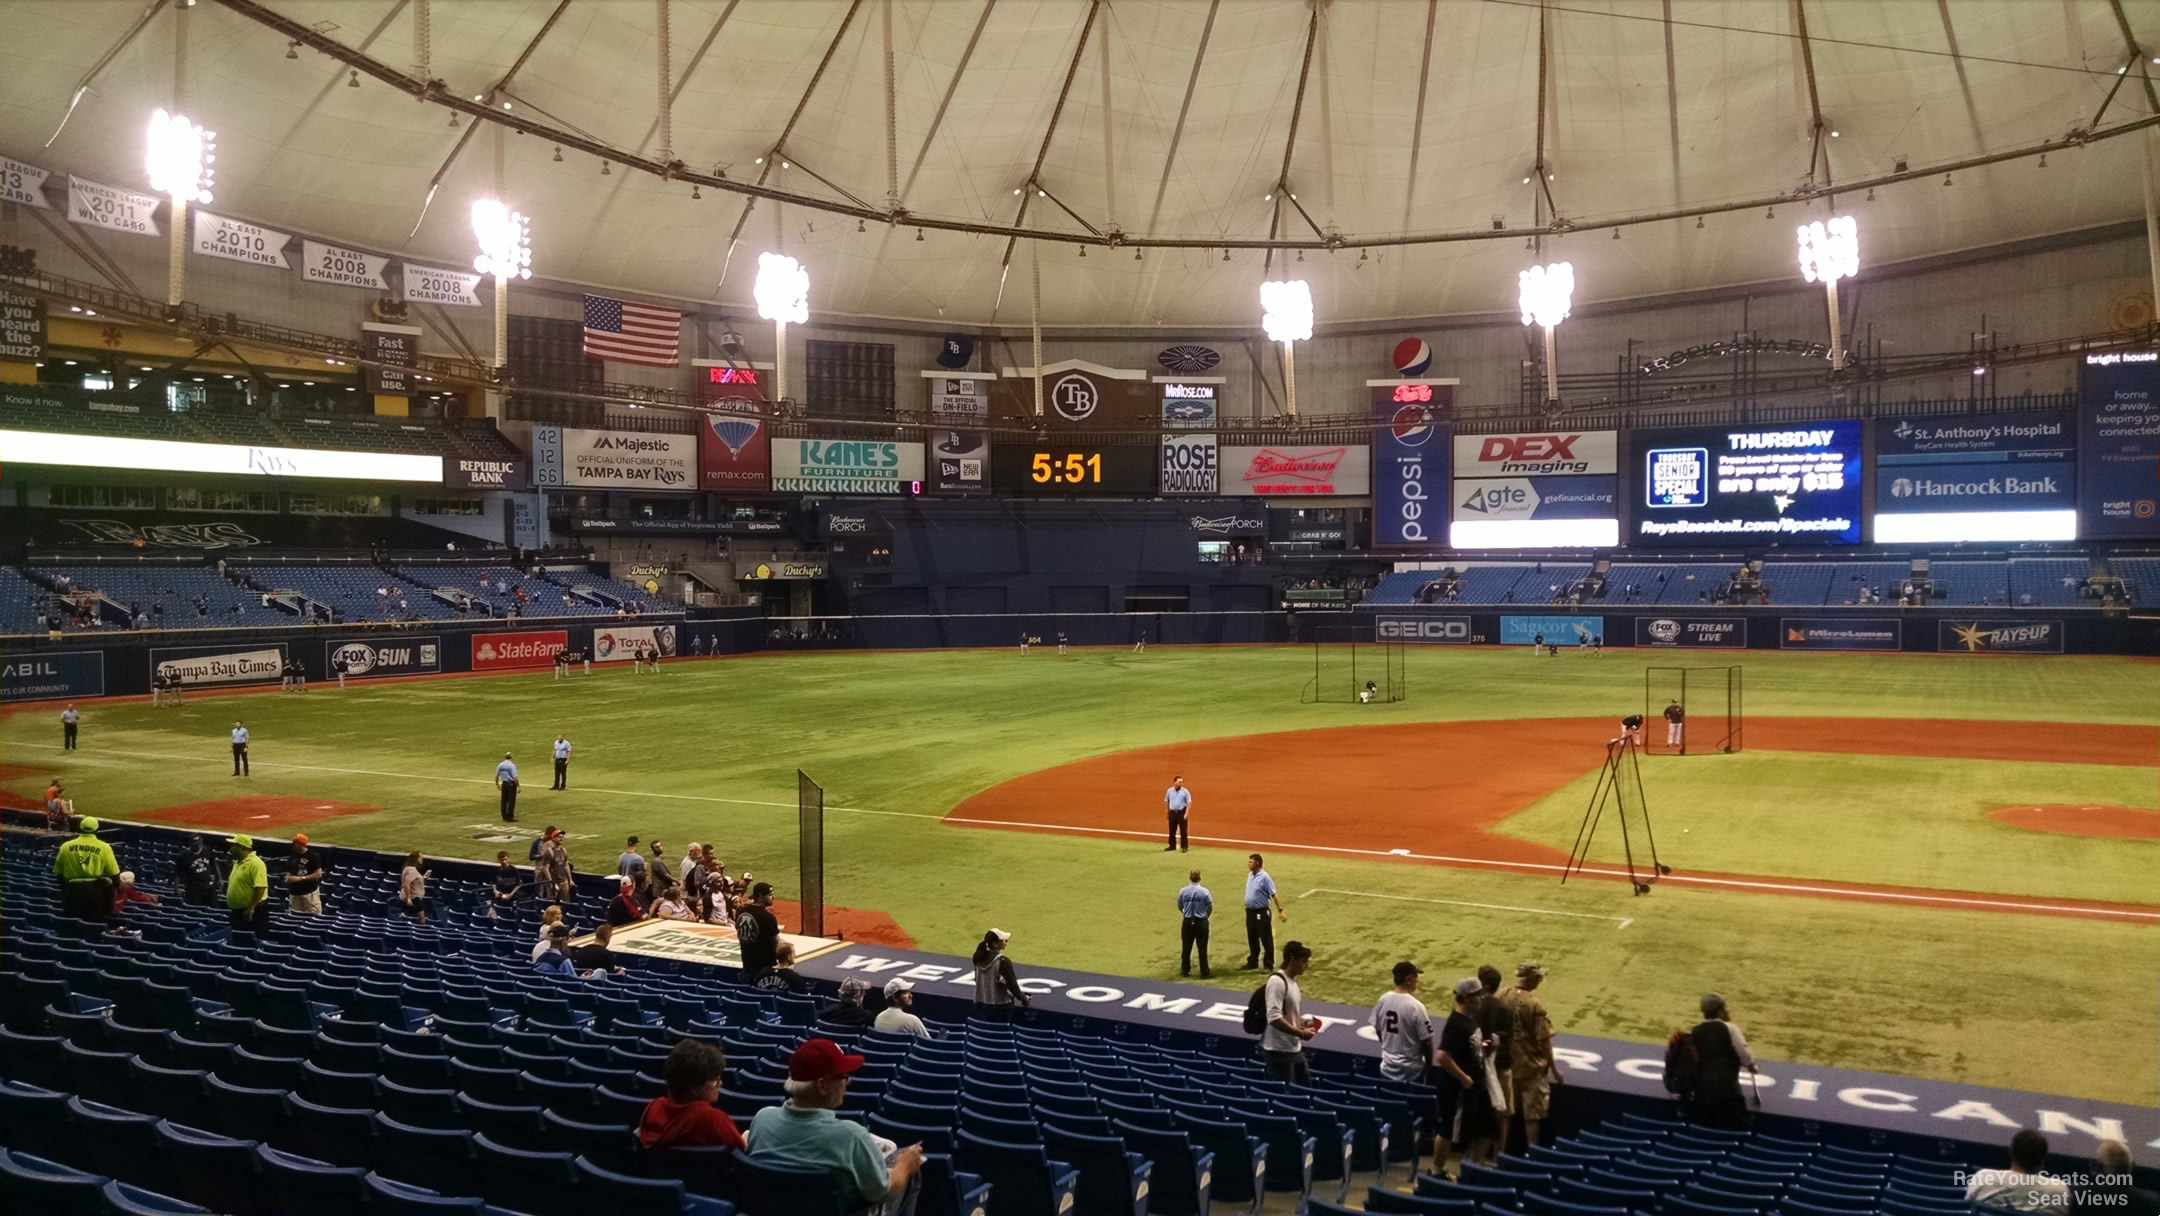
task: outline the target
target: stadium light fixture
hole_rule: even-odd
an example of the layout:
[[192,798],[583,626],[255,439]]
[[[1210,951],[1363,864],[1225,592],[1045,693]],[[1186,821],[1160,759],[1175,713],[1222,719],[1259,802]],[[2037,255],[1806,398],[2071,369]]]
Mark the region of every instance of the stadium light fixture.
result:
[[1829,322],[1832,370],[1842,370],[1845,363],[1841,337],[1841,321],[1837,293],[1838,279],[1856,277],[1859,266],[1859,258],[1856,220],[1850,216],[1837,216],[1826,221],[1814,221],[1798,227],[1797,234],[1799,263],[1806,281],[1823,283],[1825,289]]
[[1299,340],[1309,340],[1313,335],[1314,311],[1308,283],[1303,280],[1262,282],[1260,290],[1263,328],[1269,338],[1282,344],[1284,355],[1284,371],[1286,412],[1294,420],[1297,416],[1294,367],[1294,343]]
[[187,210],[190,203],[210,203],[215,161],[215,133],[161,107],[152,114],[147,131],[146,168],[151,188],[170,200],[168,266],[168,306],[177,307],[184,298]]
[[500,369],[507,365],[508,286],[512,279],[531,277],[531,256],[529,220],[497,199],[484,199],[474,202],[471,211],[471,224],[481,252],[473,259],[474,270],[495,280],[494,314],[495,348],[493,366]]
[[807,271],[796,259],[785,255],[768,252],[761,254],[753,291],[759,316],[774,322],[776,339],[775,358],[775,386],[771,395],[775,404],[786,399],[787,348],[786,329],[789,322],[802,323],[807,321],[809,282]]
[[1547,401],[1558,401],[1555,331],[1569,314],[1575,282],[1571,263],[1560,262],[1528,268],[1519,274],[1519,304],[1524,325],[1540,325],[1544,334]]

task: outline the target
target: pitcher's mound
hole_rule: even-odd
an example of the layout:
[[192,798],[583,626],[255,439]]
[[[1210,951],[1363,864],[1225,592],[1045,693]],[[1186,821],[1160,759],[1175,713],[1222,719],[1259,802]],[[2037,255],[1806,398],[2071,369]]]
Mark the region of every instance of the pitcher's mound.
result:
[[2127,840],[2160,840],[2160,811],[2102,804],[2045,804],[2004,806],[1989,812],[1989,819],[2015,827],[2064,835]]
[[373,812],[381,808],[374,805],[292,796],[251,795],[236,798],[206,801],[155,808],[141,813],[139,817],[176,825],[224,829],[244,833]]

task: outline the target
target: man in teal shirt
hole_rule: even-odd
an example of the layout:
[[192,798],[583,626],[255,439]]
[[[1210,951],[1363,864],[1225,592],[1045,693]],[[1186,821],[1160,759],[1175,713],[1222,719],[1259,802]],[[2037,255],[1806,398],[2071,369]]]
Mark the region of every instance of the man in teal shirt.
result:
[[878,1139],[856,1122],[839,1119],[833,1112],[842,1104],[851,1075],[864,1064],[864,1056],[843,1053],[833,1041],[814,1037],[796,1048],[789,1061],[785,1104],[759,1110],[746,1136],[750,1154],[761,1163],[838,1175],[839,1191],[855,1212],[912,1216],[919,1189],[913,1184],[924,1155],[920,1143],[888,1154]]

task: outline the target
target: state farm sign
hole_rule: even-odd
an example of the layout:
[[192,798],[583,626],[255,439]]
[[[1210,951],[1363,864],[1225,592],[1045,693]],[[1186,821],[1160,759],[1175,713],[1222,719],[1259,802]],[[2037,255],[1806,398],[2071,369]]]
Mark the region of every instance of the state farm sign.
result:
[[472,651],[471,670],[484,671],[552,666],[555,652],[567,647],[568,634],[566,630],[550,630],[475,635],[470,640]]
[[1304,497],[1365,496],[1371,492],[1370,449],[1354,445],[1270,446],[1226,445],[1219,449],[1220,493],[1229,496]]

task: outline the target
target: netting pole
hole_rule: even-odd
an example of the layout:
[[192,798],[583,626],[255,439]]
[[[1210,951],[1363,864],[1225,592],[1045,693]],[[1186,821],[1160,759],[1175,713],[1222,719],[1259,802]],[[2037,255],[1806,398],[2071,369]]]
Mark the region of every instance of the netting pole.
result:
[[824,937],[823,847],[824,843],[824,789],[798,769],[799,839],[799,881],[801,916],[800,932],[807,936]]

